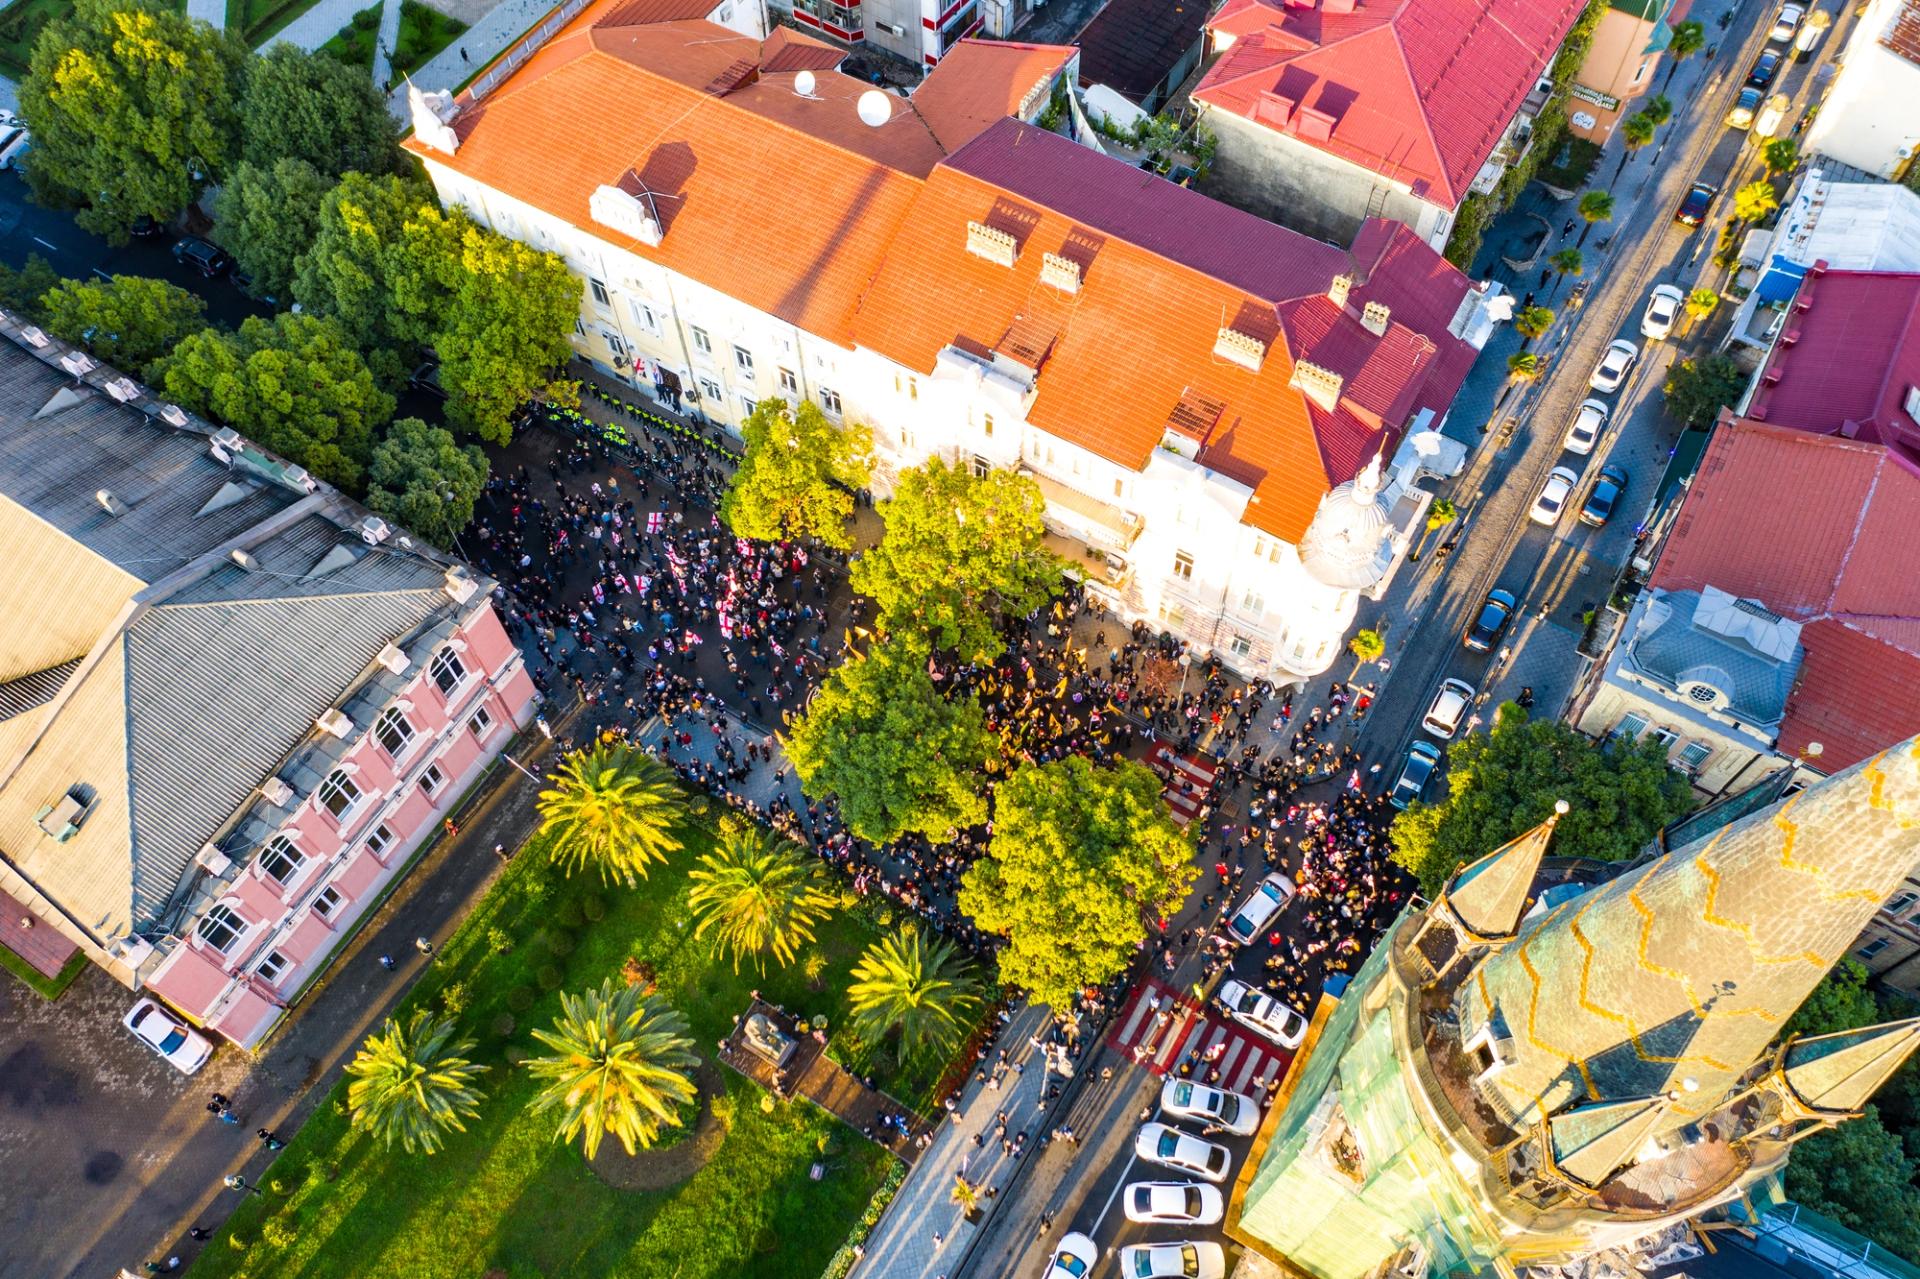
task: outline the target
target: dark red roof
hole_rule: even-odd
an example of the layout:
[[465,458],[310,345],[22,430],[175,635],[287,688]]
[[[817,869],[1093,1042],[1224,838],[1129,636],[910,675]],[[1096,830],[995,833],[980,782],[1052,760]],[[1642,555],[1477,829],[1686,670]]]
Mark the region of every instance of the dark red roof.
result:
[[1430,203],[1456,207],[1585,7],[1584,0],[1316,0],[1282,5],[1272,0],[1228,0],[1207,26],[1235,39],[1194,90],[1192,98],[1263,123],[1405,185]]
[[1850,765],[1920,730],[1920,572],[1914,571],[1913,530],[1920,525],[1920,475],[1885,447],[1742,420],[1717,428],[1654,571],[1652,585],[1666,590],[1698,590],[1707,585],[1759,601],[1772,611],[1801,623],[1805,657],[1781,727],[1779,749],[1793,754],[1813,740],[1823,745],[1818,767],[1827,772]]
[[1907,409],[1908,392],[1920,381],[1920,273],[1826,271],[1804,278],[1748,411],[1748,417],[1802,430],[1891,445],[1910,458],[1920,459],[1920,422]]
[[1104,85],[1137,102],[1153,92],[1200,38],[1209,0],[1111,0],[1077,38],[1082,51],[1082,82]]

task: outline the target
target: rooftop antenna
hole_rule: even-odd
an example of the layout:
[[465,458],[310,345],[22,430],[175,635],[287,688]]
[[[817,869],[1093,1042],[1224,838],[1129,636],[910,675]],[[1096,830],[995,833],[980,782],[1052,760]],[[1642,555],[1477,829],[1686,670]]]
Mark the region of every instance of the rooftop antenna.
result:
[[861,94],[857,102],[857,113],[862,122],[871,127],[878,127],[887,123],[891,117],[890,99],[884,91],[877,89],[869,89]]
[[816,77],[812,70],[802,69],[795,74],[793,84],[793,91],[796,95],[804,97],[814,97],[816,88]]

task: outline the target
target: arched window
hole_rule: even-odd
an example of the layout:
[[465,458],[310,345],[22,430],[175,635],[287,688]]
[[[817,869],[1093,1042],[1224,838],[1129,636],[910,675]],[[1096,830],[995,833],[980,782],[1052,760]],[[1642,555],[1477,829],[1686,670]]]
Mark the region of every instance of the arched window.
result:
[[276,835],[262,848],[259,861],[262,872],[283,886],[290,883],[304,863],[305,857],[292,841],[283,835]]
[[196,929],[198,936],[204,943],[223,954],[227,953],[247,927],[245,920],[226,903],[215,903],[201,918]]
[[389,757],[397,761],[403,755],[415,736],[415,730],[404,714],[397,708],[390,708],[382,713],[375,722],[374,731],[376,739]]
[[352,778],[343,771],[334,771],[322,784],[317,793],[319,805],[340,821],[362,798],[362,792]]
[[430,665],[430,675],[442,695],[449,697],[465,683],[468,677],[468,672],[457,651],[451,648],[445,648],[435,656]]

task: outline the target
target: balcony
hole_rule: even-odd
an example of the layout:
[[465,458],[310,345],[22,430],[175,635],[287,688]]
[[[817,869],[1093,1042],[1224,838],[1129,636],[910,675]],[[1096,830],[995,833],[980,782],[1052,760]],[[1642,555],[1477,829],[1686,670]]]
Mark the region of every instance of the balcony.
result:
[[1081,539],[1094,549],[1124,552],[1136,542],[1144,522],[1133,513],[1089,496],[1031,470],[1023,470],[1036,483],[1047,503],[1045,518],[1049,526],[1064,537]]

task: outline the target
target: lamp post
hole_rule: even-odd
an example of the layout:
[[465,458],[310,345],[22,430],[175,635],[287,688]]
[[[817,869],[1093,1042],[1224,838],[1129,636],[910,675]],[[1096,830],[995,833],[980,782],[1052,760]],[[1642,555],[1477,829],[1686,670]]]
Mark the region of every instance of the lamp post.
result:
[[224,1177],[224,1183],[227,1188],[239,1191],[252,1193],[258,1195],[263,1195],[263,1191],[247,1182],[243,1176],[235,1174]]
[[1190,668],[1192,664],[1192,657],[1190,652],[1182,651],[1177,660],[1182,670],[1182,677],[1176,701],[1182,701],[1184,697],[1184,690]]

